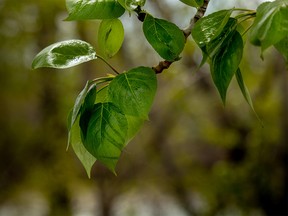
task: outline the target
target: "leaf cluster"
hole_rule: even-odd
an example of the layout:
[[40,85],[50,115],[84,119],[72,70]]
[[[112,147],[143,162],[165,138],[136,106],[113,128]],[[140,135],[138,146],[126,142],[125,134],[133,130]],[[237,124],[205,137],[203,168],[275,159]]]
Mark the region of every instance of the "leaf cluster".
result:
[[[101,21],[98,31],[98,37],[99,51],[103,56],[98,55],[92,45],[82,40],[73,39],[56,43],[47,47],[37,54],[32,63],[32,68],[50,67],[59,69],[68,68],[91,60],[100,59],[110,66],[117,76],[109,76],[87,81],[85,86],[76,99],[74,106],[68,117],[69,143],[84,166],[89,177],[92,166],[97,159],[114,173],[116,165],[123,149],[138,131],[148,116],[157,88],[156,73],[160,73],[174,62],[179,60],[187,39],[190,33],[196,43],[202,51],[203,57],[200,67],[206,62],[210,63],[211,77],[225,105],[227,90],[233,77],[236,76],[240,89],[244,97],[254,111],[253,105],[247,88],[244,82],[239,65],[243,54],[244,42],[243,35],[250,30],[250,42],[257,46],[261,46],[262,52],[271,46],[275,46],[287,60],[288,56],[288,0],[278,0],[261,4],[256,11],[241,9],[222,10],[200,18],[193,26],[192,31],[187,33],[172,22],[154,17],[142,8],[145,4],[145,0],[108,0],[98,1],[76,0],[65,0],[68,13],[66,20],[72,21],[97,19]],[[143,33],[153,49],[165,60],[155,68],[140,66],[120,73],[108,63],[107,59],[112,58],[121,49],[125,35],[123,25],[119,18],[126,12],[136,14],[142,23]],[[179,0],[185,4],[196,8],[200,11],[205,11],[209,1],[197,0]],[[253,20],[252,25],[243,31],[239,31],[241,24],[248,20]],[[233,12],[237,12],[237,15],[232,16]]]

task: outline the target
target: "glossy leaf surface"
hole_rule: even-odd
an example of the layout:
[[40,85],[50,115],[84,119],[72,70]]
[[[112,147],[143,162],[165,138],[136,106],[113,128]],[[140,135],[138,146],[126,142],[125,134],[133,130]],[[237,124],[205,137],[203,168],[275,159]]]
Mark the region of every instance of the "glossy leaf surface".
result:
[[86,42],[79,40],[67,40],[65,41],[59,42],[51,45],[47,47],[37,54],[32,63],[32,68],[34,69],[44,67],[56,68],[61,69],[67,68],[86,62],[97,58],[96,53],[94,49],[91,45]]
[[94,0],[66,0],[66,6],[69,13],[69,17],[65,20],[77,20],[98,19],[111,19],[120,17],[125,11],[125,9],[119,4],[117,0],[100,0],[102,1]]
[[104,57],[110,58],[116,54],[118,52],[122,45],[124,38],[124,29],[122,23],[119,19],[112,19],[108,20],[103,20],[100,25],[98,33],[98,43],[100,51],[106,56]]
[[151,16],[151,15],[147,14],[143,23],[143,31],[145,36],[147,40],[158,54],[164,59],[172,61],[177,59],[182,51],[184,47],[185,43],[185,38],[183,32],[174,24],[162,19],[158,19]]
[[285,37],[288,35],[288,18],[287,20],[288,12],[288,0],[277,0],[272,2],[266,2],[260,5],[257,9],[256,17],[250,32],[250,40],[254,45],[261,46],[262,52],[270,46],[274,45],[281,41]]
[[70,128],[74,124],[80,112],[80,109],[83,107],[86,111],[86,109],[90,109],[93,107],[95,99],[96,99],[96,84],[91,85],[90,87],[89,82],[88,80],[85,86],[81,92],[80,92],[75,101],[72,112],[71,120],[71,124]]
[[157,87],[157,82],[155,72],[151,68],[143,67],[138,67],[119,75],[110,83],[108,91],[109,102],[110,101],[118,106],[125,114],[139,117],[143,119],[148,119],[148,114],[152,105],[156,91]]
[[202,6],[204,2],[204,0],[179,0],[185,4],[190,5],[188,6],[197,7],[195,8]]
[[195,41],[199,46],[202,49],[214,39],[222,32],[227,23],[232,12],[231,10],[223,10],[216,12],[204,17],[197,22],[192,30],[192,36]]
[[99,103],[95,105],[90,117],[87,122],[87,129],[86,136],[84,133],[84,145],[89,152],[102,163],[115,173],[115,167],[120,156],[126,140],[128,128],[127,120],[125,116],[118,107],[113,104],[109,102],[107,103]]
[[122,6],[123,7],[129,11],[133,11],[134,10],[139,6],[141,7],[145,5],[146,0],[118,0],[118,1]]
[[243,48],[243,43],[241,35],[235,30],[235,33],[226,39],[225,43],[223,43],[216,54],[212,57],[212,61],[210,66],[211,68],[211,72],[214,83],[216,86],[224,104],[225,104],[227,90],[232,78],[237,70],[239,66],[240,62],[242,58]]

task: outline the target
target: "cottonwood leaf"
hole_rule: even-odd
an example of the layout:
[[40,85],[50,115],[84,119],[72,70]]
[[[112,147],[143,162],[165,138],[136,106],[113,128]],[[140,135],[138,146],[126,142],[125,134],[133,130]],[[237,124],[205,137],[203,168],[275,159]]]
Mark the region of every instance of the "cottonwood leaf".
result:
[[243,96],[253,111],[255,112],[252,100],[249,92],[248,89],[245,84],[243,79],[242,74],[239,68],[238,68],[235,74],[236,76],[237,81]]
[[243,96],[248,104],[249,104],[250,107],[261,124],[263,127],[263,123],[256,112],[254,108],[253,102],[252,100],[248,89],[247,86],[246,86],[242,76],[241,70],[238,68],[235,74],[237,81]]
[[44,67],[56,68],[61,69],[67,68],[86,62],[97,58],[95,49],[89,43],[79,40],[65,40],[67,41],[58,42],[51,45],[47,47],[37,54],[32,63],[32,68],[34,69]]
[[88,80],[85,86],[81,92],[80,92],[75,101],[72,112],[70,129],[75,122],[80,112],[81,107],[83,110],[92,109],[93,106],[96,98],[96,84],[91,84],[93,85],[88,84],[90,83]]
[[81,130],[79,124],[79,117],[78,117],[74,125],[73,124],[69,132],[69,136],[68,141],[69,139],[69,145],[71,145],[76,155],[84,167],[86,171],[89,178],[91,177],[91,171],[92,167],[96,161],[96,159],[93,155],[88,152],[86,148],[85,148],[81,138]]
[[211,41],[219,36],[223,30],[229,20],[232,10],[223,10],[216,12],[202,18],[197,22],[192,30],[192,36],[195,41],[201,49],[207,46]]
[[126,140],[126,145],[130,142],[139,131],[140,129],[143,125],[145,121],[145,119],[136,116],[126,115],[125,115],[127,120],[128,126],[128,130]]
[[[135,136],[142,126],[145,121],[142,117],[134,116],[126,114],[125,115],[128,125],[128,130],[125,145],[127,145],[130,141]],[[97,91],[97,96],[96,101],[97,103],[101,102],[104,103],[109,101],[113,101],[108,97],[108,86],[105,87]],[[114,102],[116,102],[115,100]]]
[[165,20],[155,18],[148,14],[147,13],[143,23],[143,31],[145,36],[147,40],[158,54],[163,58],[170,61],[173,61],[179,58],[179,56],[183,49],[185,44],[185,40],[184,33],[174,24]]
[[[88,114],[89,117],[84,120],[84,124],[80,118],[80,124],[83,135],[82,137],[84,145],[88,152],[93,155],[96,159],[102,163],[114,173],[115,173],[115,168],[123,148],[124,148],[127,135],[128,127],[127,119],[120,109],[111,102],[105,103],[99,103],[95,104],[92,112]],[[87,128],[83,130],[83,123]],[[83,118],[83,116],[80,117]]]
[[102,1],[94,0],[66,0],[66,6],[69,13],[69,16],[65,19],[69,21],[74,20],[100,19],[113,19],[122,16],[125,11],[125,10],[117,0],[100,0]]
[[250,39],[251,43],[257,46],[261,46],[262,52],[269,47],[276,44],[282,40],[282,39],[288,35],[288,0],[277,0],[276,1],[263,3],[257,8],[256,15],[254,22],[250,31]]
[[219,49],[221,49],[226,46],[226,44],[235,32],[237,27],[237,20],[233,18],[229,18],[228,21],[225,26],[217,37],[216,37],[207,44],[205,48],[207,53],[208,57],[213,58],[214,55],[219,52]]
[[283,55],[285,59],[287,64],[288,64],[288,35],[285,37],[280,41],[274,45],[277,50]]
[[105,57],[110,58],[116,54],[118,52],[122,45],[124,38],[124,29],[122,23],[119,19],[110,19],[108,20],[103,20],[100,25],[98,32],[98,43],[100,51],[105,54],[104,55]]
[[226,93],[231,80],[238,68],[242,58],[243,48],[243,41],[241,35],[236,30],[235,33],[226,39],[225,43],[219,48],[217,53],[212,57],[212,61],[210,66],[211,68],[211,73],[214,83],[216,86],[223,102],[225,104],[226,97]]
[[139,117],[143,119],[148,119],[148,114],[152,105],[156,91],[157,87],[157,81],[155,73],[151,68],[145,67],[137,67],[119,75],[113,79],[113,81],[109,84],[108,93],[109,101],[117,105],[125,114]]

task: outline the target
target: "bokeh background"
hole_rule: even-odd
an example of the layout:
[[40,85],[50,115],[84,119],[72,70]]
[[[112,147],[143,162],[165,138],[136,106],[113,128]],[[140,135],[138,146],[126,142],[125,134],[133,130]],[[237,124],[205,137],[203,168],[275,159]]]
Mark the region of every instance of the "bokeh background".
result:
[[[90,62],[67,70],[44,69],[32,71],[30,66],[33,58],[41,49],[57,41],[68,39],[80,39],[85,40],[97,47],[97,35],[98,21],[67,22],[63,21],[67,15],[64,0],[0,0],[0,216],[109,216],[176,216],[199,215],[244,216],[287,215],[288,198],[287,193],[288,80],[283,59],[273,47],[264,53],[264,62],[260,58],[260,49],[251,45],[246,40],[245,53],[241,66],[245,80],[253,98],[255,109],[264,125],[256,117],[243,98],[235,80],[230,85],[226,107],[222,105],[220,98],[211,80],[208,64],[197,71],[197,67],[201,60],[201,53],[190,36],[181,60],[158,76],[159,84],[157,93],[150,117],[140,132],[125,149],[118,164],[116,177],[100,164],[96,163],[92,172],[92,178],[88,179],[84,169],[71,149],[66,151],[67,140],[66,117],[78,93],[84,86],[87,80],[110,73],[110,69],[99,61]],[[141,28],[141,24],[134,15],[125,14],[121,19],[124,23],[126,34],[123,47],[110,63],[120,71],[128,70],[139,65],[150,66],[156,65],[160,59],[145,41]],[[155,16],[175,22],[180,28],[184,28],[196,11],[178,1],[165,1],[147,0],[146,9]],[[255,9],[261,1],[231,0],[227,1],[211,0],[207,13],[234,6]]]

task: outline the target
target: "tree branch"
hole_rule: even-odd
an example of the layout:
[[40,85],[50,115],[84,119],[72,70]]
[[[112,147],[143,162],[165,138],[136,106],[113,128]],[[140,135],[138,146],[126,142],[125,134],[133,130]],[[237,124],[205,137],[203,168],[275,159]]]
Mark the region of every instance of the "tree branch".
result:
[[203,17],[206,11],[210,0],[204,0],[204,1],[203,5],[199,8],[198,9],[195,15],[190,21],[189,27],[188,25],[183,31],[186,38],[190,35],[193,28],[196,22]]
[[[191,33],[192,30],[196,22],[203,17],[206,11],[208,5],[210,1],[211,0],[204,0],[204,2],[202,6],[198,8],[198,9],[195,15],[191,20],[189,26],[184,29],[183,30],[184,35],[186,39],[188,38]],[[156,74],[162,73],[166,68],[167,70],[174,61],[169,61],[165,60],[160,62],[159,61],[158,65],[157,65],[151,68],[155,71]]]

